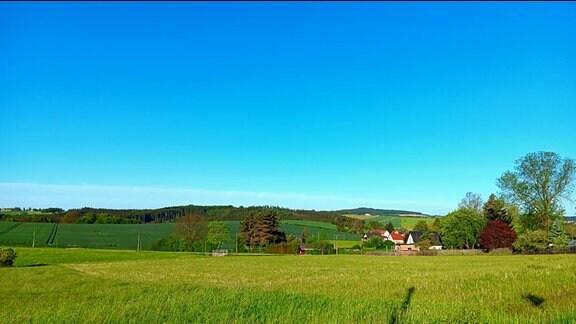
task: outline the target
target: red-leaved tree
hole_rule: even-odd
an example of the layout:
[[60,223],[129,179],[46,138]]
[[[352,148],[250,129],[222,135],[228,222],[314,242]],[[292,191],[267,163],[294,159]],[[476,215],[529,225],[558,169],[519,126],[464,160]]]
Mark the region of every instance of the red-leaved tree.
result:
[[490,250],[498,248],[513,248],[513,242],[516,240],[517,236],[514,230],[506,223],[500,220],[491,220],[480,234],[479,244],[484,248]]

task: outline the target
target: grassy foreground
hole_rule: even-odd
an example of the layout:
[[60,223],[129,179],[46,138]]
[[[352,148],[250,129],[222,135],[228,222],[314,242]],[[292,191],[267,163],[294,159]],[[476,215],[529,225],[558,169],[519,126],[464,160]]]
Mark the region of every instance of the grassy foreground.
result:
[[14,268],[0,268],[0,279],[2,283],[0,317],[6,323],[37,322],[129,322],[270,323],[335,323],[369,322],[384,323],[539,323],[546,322],[571,323],[576,320],[576,256],[570,255],[519,256],[513,255],[491,256],[386,257],[349,255],[327,256],[241,256],[212,257],[182,253],[126,252],[122,251],[17,248],[18,257]]

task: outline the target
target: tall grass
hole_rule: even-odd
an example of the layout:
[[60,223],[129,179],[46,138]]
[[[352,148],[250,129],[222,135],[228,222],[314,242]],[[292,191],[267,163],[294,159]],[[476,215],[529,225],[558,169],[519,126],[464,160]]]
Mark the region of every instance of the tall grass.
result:
[[2,283],[0,317],[6,322],[117,322],[288,323],[339,323],[366,322],[389,323],[475,323],[479,322],[516,323],[568,322],[576,320],[576,260],[573,255],[502,256],[387,257],[342,255],[338,256],[232,256],[220,258],[178,253],[146,253],[88,250],[41,249],[17,249],[18,257],[14,269],[0,269],[0,279]]

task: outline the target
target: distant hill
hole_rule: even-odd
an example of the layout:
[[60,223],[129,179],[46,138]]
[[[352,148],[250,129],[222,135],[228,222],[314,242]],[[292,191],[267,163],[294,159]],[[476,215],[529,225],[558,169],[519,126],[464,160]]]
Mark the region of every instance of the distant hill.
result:
[[402,210],[382,209],[378,209],[363,207],[352,209],[338,210],[335,212],[342,214],[351,214],[362,215],[366,214],[375,215],[419,215],[424,216],[424,214],[418,212]]
[[79,223],[127,224],[138,223],[158,223],[173,222],[180,217],[192,214],[201,215],[210,221],[243,221],[248,214],[271,210],[275,211],[281,220],[320,221],[318,222],[335,223],[340,214],[333,211],[295,210],[273,206],[265,206],[235,207],[230,205],[226,206],[211,206],[185,205],[160,208],[156,209],[119,209],[91,208],[87,207],[65,211],[59,208],[54,208],[42,210],[0,209],[0,221],[26,222]]

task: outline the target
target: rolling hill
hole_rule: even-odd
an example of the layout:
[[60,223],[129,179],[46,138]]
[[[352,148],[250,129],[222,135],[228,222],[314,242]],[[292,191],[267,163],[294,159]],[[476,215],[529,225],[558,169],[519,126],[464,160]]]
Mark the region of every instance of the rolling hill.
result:
[[382,215],[380,216],[389,215],[409,215],[426,216],[425,214],[418,212],[402,210],[382,209],[378,209],[363,207],[352,209],[337,210],[338,213],[343,214],[351,214],[362,215],[366,214],[375,215]]

